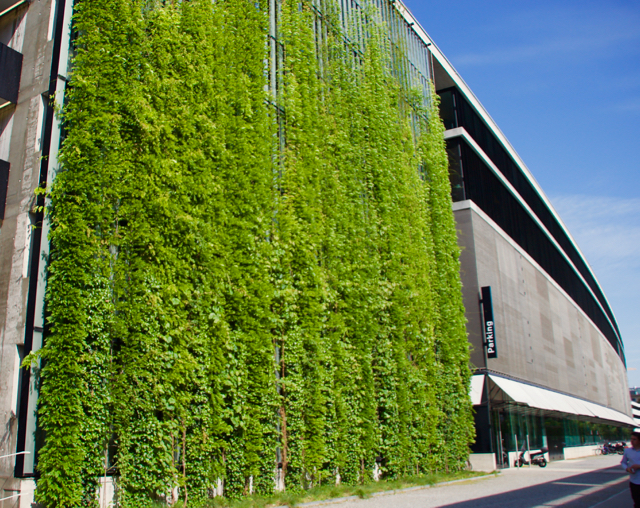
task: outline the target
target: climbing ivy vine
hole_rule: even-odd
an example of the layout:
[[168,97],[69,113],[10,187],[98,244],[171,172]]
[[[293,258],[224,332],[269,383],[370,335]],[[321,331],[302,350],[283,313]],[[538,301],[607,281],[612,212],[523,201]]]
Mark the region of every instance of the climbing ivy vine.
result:
[[157,501],[199,504],[214,494],[234,497],[271,492],[280,485],[292,491],[328,482],[373,482],[372,471],[389,478],[463,466],[473,437],[467,346],[445,147],[435,99],[424,109],[418,93],[401,85],[390,70],[397,53],[371,10],[365,49],[351,45],[330,2],[321,18],[308,2],[281,1],[277,36],[284,52],[273,85],[269,88],[269,1],[197,0],[186,2],[143,0],[79,0],[75,6],[76,54],[63,115],[67,134],[60,153],[61,169],[50,191],[51,251],[47,285],[47,338],[42,354],[39,424],[47,436],[38,460],[37,500],[48,507],[95,506],[100,477],[115,474],[119,506],[146,507]]

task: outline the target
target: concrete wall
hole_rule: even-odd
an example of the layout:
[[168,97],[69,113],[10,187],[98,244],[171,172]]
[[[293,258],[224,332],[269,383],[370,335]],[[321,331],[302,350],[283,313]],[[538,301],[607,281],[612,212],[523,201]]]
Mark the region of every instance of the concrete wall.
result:
[[563,451],[565,459],[574,459],[584,457],[598,455],[598,450],[602,447],[599,445],[588,445],[586,446],[572,447],[564,448]]
[[[21,23],[15,24],[16,12],[0,19],[0,32],[3,38],[11,37],[24,58],[17,106],[9,106],[13,111],[13,116],[10,138],[7,160],[11,163],[5,218],[0,225],[0,426],[0,455],[12,454],[16,449],[20,352],[25,340],[25,327],[26,309],[29,287],[29,270],[31,261],[32,221],[32,208],[35,204],[34,191],[39,182],[45,117],[43,96],[49,89],[53,40],[51,31],[53,0],[35,0],[18,11]],[[21,481],[12,478],[15,461],[14,457],[0,460],[0,494],[4,491],[20,491]]]
[[493,453],[473,453],[469,455],[469,462],[473,471],[477,471],[492,472],[497,469],[496,462],[496,455]]
[[115,488],[114,482],[112,477],[108,477],[104,478],[100,478],[100,483],[98,491],[99,508],[110,508],[114,506]]
[[467,311],[469,340],[473,348],[471,360],[475,367],[484,367],[480,316],[478,300],[480,286],[491,286],[494,313],[498,359],[488,359],[488,369],[592,401],[631,415],[625,366],[613,348],[587,316],[529,255],[514,242],[485,214],[469,201],[454,204],[459,243],[463,250],[461,259],[464,300]]

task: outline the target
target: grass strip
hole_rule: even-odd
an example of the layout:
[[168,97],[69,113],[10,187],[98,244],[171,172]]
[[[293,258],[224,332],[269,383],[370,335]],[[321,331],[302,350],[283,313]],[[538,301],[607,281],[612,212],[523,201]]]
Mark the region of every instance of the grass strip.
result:
[[251,496],[241,499],[228,499],[224,497],[218,497],[209,501],[205,506],[212,508],[266,508],[278,506],[287,506],[292,507],[310,504],[318,502],[342,499],[351,497],[365,499],[377,494],[411,488],[417,488],[436,485],[458,480],[470,479],[487,475],[487,472],[461,471],[453,473],[444,473],[415,476],[410,476],[395,480],[386,480],[363,485],[327,485],[315,487],[303,492],[284,492],[271,496]]

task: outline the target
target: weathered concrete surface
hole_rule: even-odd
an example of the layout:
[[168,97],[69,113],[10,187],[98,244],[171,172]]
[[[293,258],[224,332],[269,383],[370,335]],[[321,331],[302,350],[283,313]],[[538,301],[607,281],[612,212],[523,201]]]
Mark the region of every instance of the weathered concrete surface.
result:
[[[4,133],[10,137],[9,150],[3,149],[3,156],[11,164],[4,220],[0,226],[0,457],[15,452],[19,412],[20,357],[25,341],[25,325],[31,261],[33,207],[35,203],[34,191],[39,183],[46,101],[44,96],[49,86],[53,41],[50,37],[54,0],[33,0],[0,19],[0,40],[24,55],[17,105],[7,107],[6,111],[13,115],[11,130]],[[13,478],[15,457],[0,459],[0,498],[14,495],[21,490],[21,481]]]
[[503,470],[499,476],[376,497],[370,499],[346,501],[337,505],[346,508],[435,508],[439,507],[456,508],[532,508],[558,506],[569,508],[629,508],[633,507],[628,486],[628,475],[619,468],[620,457],[616,455],[592,457],[568,461],[553,462],[543,469],[538,467]]
[[471,465],[473,471],[484,471],[491,472],[496,470],[496,453],[472,453],[469,457],[469,462]]

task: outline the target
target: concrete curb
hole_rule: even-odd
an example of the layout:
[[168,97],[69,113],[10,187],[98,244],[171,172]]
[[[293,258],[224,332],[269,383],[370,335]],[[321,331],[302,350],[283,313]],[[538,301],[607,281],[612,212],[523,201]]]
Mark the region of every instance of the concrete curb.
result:
[[[373,493],[369,496],[370,498],[391,495],[443,486],[462,482],[479,480],[498,476],[494,473],[490,473],[485,475],[467,478],[432,484],[430,485],[419,486]],[[348,501],[358,500],[363,499],[358,496],[348,496],[346,497],[334,498],[318,501],[314,501],[305,503],[297,504],[296,507],[303,507],[307,508],[342,503]],[[287,505],[286,508],[290,508]]]

